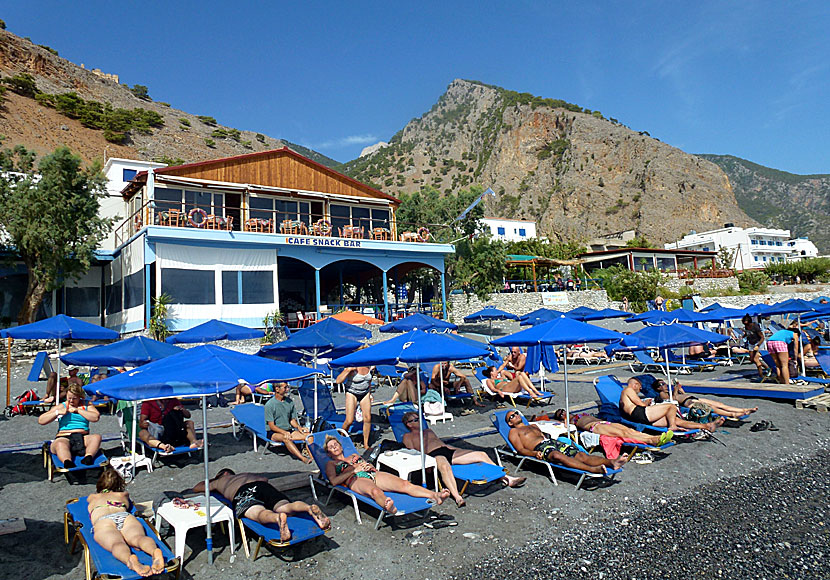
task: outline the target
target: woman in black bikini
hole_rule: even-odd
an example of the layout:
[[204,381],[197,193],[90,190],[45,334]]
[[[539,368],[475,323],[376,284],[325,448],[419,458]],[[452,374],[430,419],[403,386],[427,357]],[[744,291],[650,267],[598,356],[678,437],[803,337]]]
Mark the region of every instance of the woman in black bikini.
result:
[[[98,479],[96,488],[98,492],[88,496],[87,500],[90,517],[93,527],[95,541],[105,549],[111,552],[115,558],[140,575],[145,577],[162,573],[165,569],[163,554],[153,539],[147,536],[141,523],[129,512],[130,500],[123,478],[113,469],[107,467]],[[132,554],[131,547],[139,549],[152,556],[152,566],[141,565],[136,555]]]

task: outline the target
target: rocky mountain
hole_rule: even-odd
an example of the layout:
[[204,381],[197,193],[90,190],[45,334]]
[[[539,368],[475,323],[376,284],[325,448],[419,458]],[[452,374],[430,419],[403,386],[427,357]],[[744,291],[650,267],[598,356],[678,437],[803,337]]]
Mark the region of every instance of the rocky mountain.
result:
[[488,198],[487,213],[501,217],[535,219],[541,233],[553,239],[588,239],[597,235],[635,229],[653,242],[670,242],[693,230],[713,229],[729,222],[745,226],[757,223],[738,206],[728,178],[717,165],[652,138],[646,133],[633,131],[611,118],[563,101],[538,97],[472,81],[454,80],[430,111],[408,123],[384,148],[345,164],[344,170],[352,176],[375,185],[394,195],[428,185],[447,193],[475,183],[494,189],[497,199]]
[[830,174],[797,175],[765,167],[737,157],[726,155],[698,155],[721,167],[729,178],[739,205],[748,215],[767,226],[791,230],[793,237],[808,236],[824,254],[830,253]]
[[[0,30],[0,76],[7,81],[21,75],[32,75],[36,91],[7,87],[0,106],[0,132],[4,137],[3,146],[23,145],[41,154],[50,152],[60,145],[66,145],[87,161],[105,156],[168,162],[193,162],[289,146],[297,152],[332,167],[338,163],[319,153],[284,140],[249,131],[241,131],[219,124],[208,110],[199,115],[178,110],[167,104],[138,97],[143,93],[118,83],[117,75],[87,69],[60,57],[54,49],[38,45],[4,30]],[[134,109],[149,111],[154,124],[141,124],[126,132],[122,140],[118,134],[95,126],[119,127]],[[162,119],[157,123],[153,112]]]

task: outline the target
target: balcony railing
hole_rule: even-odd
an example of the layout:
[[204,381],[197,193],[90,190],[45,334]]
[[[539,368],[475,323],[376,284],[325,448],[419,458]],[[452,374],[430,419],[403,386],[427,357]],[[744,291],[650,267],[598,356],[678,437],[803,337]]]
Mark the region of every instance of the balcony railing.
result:
[[121,245],[146,225],[209,230],[239,231],[268,234],[282,234],[323,237],[424,243],[435,240],[427,228],[398,223],[398,227],[387,220],[364,218],[347,218],[304,213],[288,213],[256,209],[244,209],[232,206],[192,207],[182,207],[170,202],[158,201],[149,201],[120,224],[115,231],[116,246]]

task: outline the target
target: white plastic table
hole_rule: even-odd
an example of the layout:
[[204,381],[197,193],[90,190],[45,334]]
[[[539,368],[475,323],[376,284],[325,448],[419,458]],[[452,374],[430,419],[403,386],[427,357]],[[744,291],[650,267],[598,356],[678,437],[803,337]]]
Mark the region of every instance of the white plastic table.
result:
[[[173,527],[175,534],[175,554],[182,562],[187,533],[190,529],[206,525],[207,520],[206,505],[206,499],[203,495],[186,499],[200,505],[196,508],[180,508],[175,506],[172,501],[162,504],[156,514],[155,523],[157,530],[162,518]],[[234,525],[235,521],[234,514],[232,510],[214,498],[210,500],[211,523],[224,521],[228,522],[229,535],[232,558],[234,553],[235,541]]]
[[[408,449],[401,449],[403,450],[389,451],[380,454],[377,459],[377,467],[385,466],[396,472],[403,479],[409,480],[411,474],[420,471],[421,467],[421,457],[419,451]],[[425,459],[425,469],[433,468],[435,488],[436,492],[439,492],[438,481],[438,475],[436,467],[436,460],[432,457],[426,454]]]
[[[555,439],[561,436],[567,435],[564,422],[554,421],[537,421],[530,424],[538,426],[542,432]],[[576,426],[570,423],[570,432],[576,435],[577,431]]]

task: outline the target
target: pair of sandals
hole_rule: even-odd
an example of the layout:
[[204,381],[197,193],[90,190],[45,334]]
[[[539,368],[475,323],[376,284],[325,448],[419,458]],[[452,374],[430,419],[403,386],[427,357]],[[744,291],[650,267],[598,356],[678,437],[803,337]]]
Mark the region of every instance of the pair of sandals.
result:
[[756,423],[750,427],[750,431],[754,432],[765,431],[767,430],[772,431],[780,431],[771,421],[763,420]]
[[457,526],[458,523],[451,514],[441,514],[439,515],[432,515],[429,521],[424,522],[424,526],[430,529],[438,529]]

